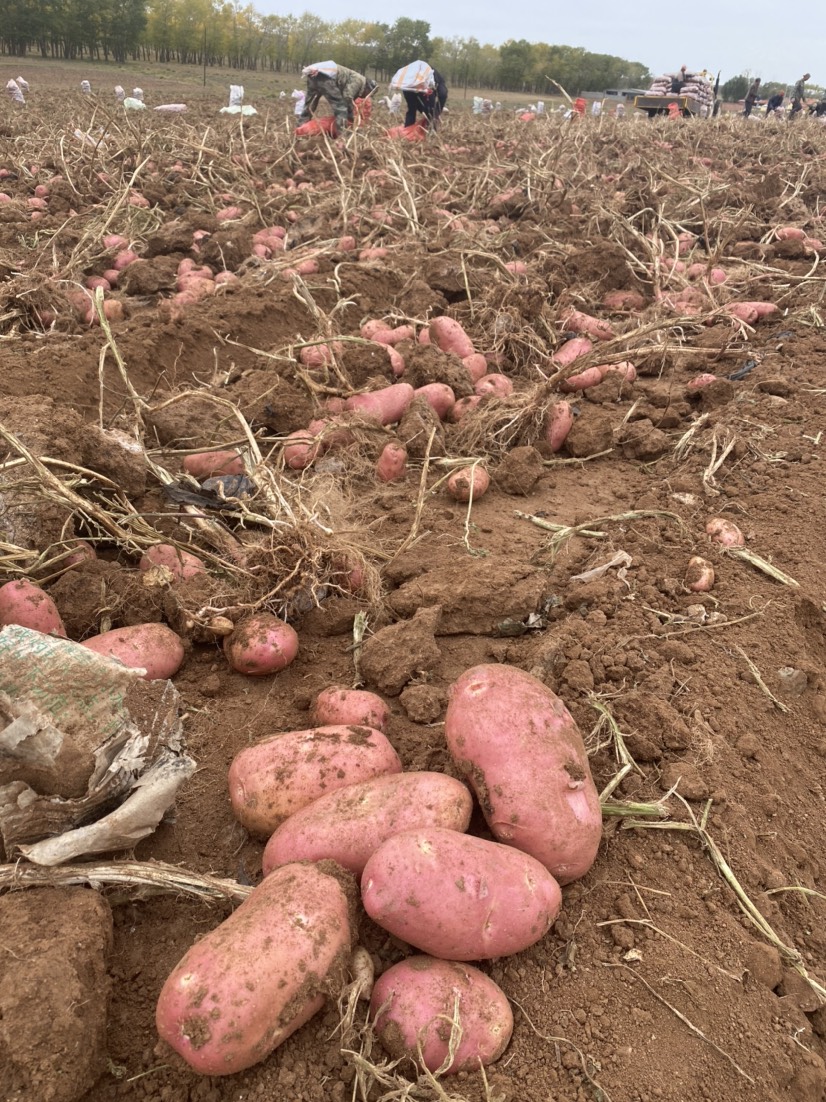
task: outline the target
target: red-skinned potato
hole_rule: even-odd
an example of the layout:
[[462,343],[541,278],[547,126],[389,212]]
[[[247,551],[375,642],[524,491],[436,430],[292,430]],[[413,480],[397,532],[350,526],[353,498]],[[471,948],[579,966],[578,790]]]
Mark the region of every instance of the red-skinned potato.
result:
[[0,628],[7,625],[17,625],[37,631],[65,638],[67,633],[58,609],[51,597],[38,586],[26,579],[17,579],[0,586]]
[[475,352],[472,342],[459,322],[452,318],[445,316],[441,316],[432,319],[429,325],[429,332],[431,343],[435,344],[441,351],[453,353],[463,360]]
[[445,420],[456,401],[455,394],[451,387],[443,383],[430,383],[417,388],[414,393],[416,397],[423,396],[440,419]]
[[513,391],[513,383],[508,377],[498,373],[492,373],[484,376],[475,383],[474,389],[476,394],[481,396],[492,395],[496,397],[503,398],[508,397]]
[[322,1008],[328,994],[335,998],[345,982],[347,960],[352,942],[347,875],[333,866],[291,865],[279,869],[260,884],[227,920],[198,940],[170,974],[162,989],[156,1010],[157,1033],[180,1054],[195,1071],[204,1075],[226,1075],[240,1072],[266,1058],[281,1043]]
[[327,725],[350,725],[365,726],[384,732],[389,721],[390,711],[386,703],[376,694],[365,690],[351,689],[341,686],[331,686],[318,694],[312,707],[311,714],[314,723],[320,726]]
[[567,367],[577,359],[591,352],[593,348],[592,342],[588,338],[582,337],[576,337],[567,341],[558,348],[551,358],[552,364],[556,367]]
[[558,452],[563,446],[574,421],[574,416],[570,403],[563,400],[555,403],[548,412],[545,431],[545,439],[553,452]]
[[434,827],[400,832],[387,839],[369,858],[361,878],[362,901],[369,916],[386,931],[426,953],[447,960],[465,961],[496,958],[520,952],[541,939],[553,923],[561,905],[561,891],[555,879],[537,860],[516,849],[454,831]]
[[610,323],[577,310],[571,310],[562,317],[562,325],[565,330],[582,334],[595,340],[611,340],[615,334],[613,328]]
[[478,407],[482,399],[480,395],[474,394],[460,399],[455,402],[448,415],[449,422],[454,423],[461,421],[464,416]]
[[183,470],[199,480],[222,475],[235,475],[242,474],[244,470],[244,464],[241,455],[234,450],[195,453],[185,457],[183,461]]
[[[443,1074],[475,1071],[496,1061],[506,1049],[513,1031],[513,1015],[506,996],[491,978],[470,965],[423,955],[414,955],[392,966],[383,973],[374,986],[370,1009],[373,1028],[386,1052],[394,1059],[408,1058],[434,1072],[446,1065]],[[460,1034],[452,1061],[448,1064],[450,1032],[449,1022],[453,1021],[457,999]]]
[[176,581],[184,581],[205,573],[205,567],[201,560],[195,556],[171,544],[156,544],[145,552],[140,559],[138,569],[143,573],[154,567],[163,567],[170,571],[172,578]]
[[469,668],[451,687],[444,732],[452,758],[476,792],[491,833],[499,840],[534,856],[563,884],[585,875],[596,857],[602,833],[601,809],[580,730],[563,702],[540,681],[514,666],[488,664]]
[[275,735],[238,753],[230,766],[228,778],[231,804],[235,816],[250,833],[268,838],[286,818],[329,792],[381,775],[401,772],[401,761],[382,731],[352,724],[325,726]]
[[144,680],[171,679],[181,666],[184,656],[184,646],[179,636],[165,625],[158,623],[149,623],[114,629],[83,641],[82,645],[95,652],[117,660],[131,669],[145,669]]
[[645,304],[645,299],[639,292],[632,290],[616,290],[605,293],[602,302],[607,309],[618,311],[631,311],[641,309]]
[[377,462],[376,475],[379,481],[386,482],[398,481],[405,478],[408,454],[406,449],[401,443],[390,441],[383,449]]
[[715,579],[715,574],[713,566],[708,560],[698,556],[692,556],[689,561],[684,580],[685,587],[693,592],[709,592],[713,587]]
[[384,425],[388,425],[400,421],[413,398],[414,389],[409,383],[397,383],[378,390],[352,396],[345,401],[345,410],[353,410]]
[[260,613],[238,623],[231,635],[226,637],[223,645],[225,655],[232,669],[247,676],[267,676],[281,671],[295,659],[299,648],[299,638],[294,629],[284,621],[270,613]]
[[687,391],[691,393],[695,393],[712,384],[717,382],[718,377],[711,373],[703,373],[690,380],[686,387]]
[[489,367],[486,357],[480,353],[474,353],[463,358],[463,363],[470,377],[471,381],[475,384],[487,374]]
[[561,382],[560,388],[563,392],[567,393],[584,390],[599,384],[603,378],[603,369],[599,366],[592,366],[581,372],[569,376]]
[[706,532],[716,542],[725,547],[741,547],[745,545],[745,539],[742,532],[735,523],[724,518],[715,517],[710,519],[706,525]]
[[294,431],[288,434],[284,441],[283,455],[286,466],[293,470],[302,470],[311,465],[323,450],[323,443],[308,429]]
[[477,464],[455,471],[450,477],[447,484],[448,492],[456,501],[463,503],[478,499],[486,493],[490,484],[490,478],[486,470]]
[[471,794],[464,784],[441,773],[421,771],[381,776],[331,792],[291,815],[270,837],[263,855],[263,871],[265,876],[276,867],[294,861],[331,859],[357,875],[361,874],[369,858],[387,838],[402,831],[434,826],[463,833],[469,825],[473,804]]

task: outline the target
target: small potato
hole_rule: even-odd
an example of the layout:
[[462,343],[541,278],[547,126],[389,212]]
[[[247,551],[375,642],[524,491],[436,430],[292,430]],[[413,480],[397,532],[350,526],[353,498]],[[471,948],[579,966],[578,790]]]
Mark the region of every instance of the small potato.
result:
[[184,656],[184,645],[179,636],[169,628],[159,623],[149,623],[111,630],[83,641],[82,645],[93,651],[119,661],[131,669],[145,669],[144,680],[171,679],[181,666]]
[[500,398],[504,398],[513,393],[513,384],[511,380],[502,374],[492,373],[484,376],[476,383],[474,389],[476,394],[481,396],[490,395]]
[[156,544],[145,552],[140,559],[138,567],[139,571],[144,573],[154,567],[160,566],[168,569],[175,581],[185,581],[205,573],[205,566],[199,558],[170,544]]
[[448,415],[448,419],[450,423],[459,423],[465,415],[477,408],[481,401],[481,396],[475,394],[457,400],[451,409]]
[[228,776],[231,805],[235,816],[250,833],[268,838],[286,818],[329,792],[382,775],[402,772],[400,759],[387,739],[380,731],[357,725],[330,725],[317,728],[278,734],[242,750],[231,763]]
[[212,477],[223,475],[236,475],[244,473],[244,463],[240,454],[234,450],[217,451],[196,453],[186,456],[183,461],[183,470],[200,481]]
[[66,638],[67,633],[58,609],[51,597],[38,586],[26,579],[17,579],[0,586],[0,628],[7,625],[17,625],[47,634]]
[[463,358],[463,363],[474,385],[487,374],[489,367],[487,360],[483,354],[479,353],[474,353]]
[[607,309],[615,311],[631,311],[641,309],[645,306],[645,299],[639,292],[632,290],[614,290],[606,293],[603,298],[602,303]]
[[561,382],[560,388],[563,392],[567,393],[584,390],[599,384],[603,378],[603,368],[599,366],[592,366],[576,374],[569,376]]
[[475,790],[490,830],[499,841],[523,850],[542,863],[561,884],[583,876],[594,862],[602,835],[601,809],[581,734],[572,716],[559,697],[542,682],[516,667],[493,663],[471,667],[451,687],[445,722],[445,737],[453,760]]
[[563,327],[566,331],[577,332],[595,340],[611,340],[615,334],[613,328],[610,323],[577,310],[571,310],[561,318]]
[[451,387],[443,383],[430,383],[416,389],[415,396],[421,396],[425,398],[441,420],[445,420],[456,401],[455,394]]
[[299,647],[299,637],[290,625],[272,614],[260,613],[238,623],[233,633],[225,638],[223,646],[225,655],[232,669],[249,676],[265,676],[279,672],[288,666],[296,657]]
[[382,732],[386,731],[390,715],[390,709],[378,694],[363,690],[351,689],[340,686],[331,686],[318,694],[312,707],[311,713],[314,724],[320,725],[353,725],[369,727]]
[[718,377],[711,373],[703,373],[690,380],[686,387],[688,393],[695,393],[712,384],[717,382]]
[[404,479],[406,472],[408,454],[406,448],[398,442],[389,442],[383,449],[379,457],[376,468],[376,475],[379,481],[386,482],[398,481]]
[[552,365],[556,367],[567,367],[577,359],[591,352],[593,348],[592,342],[588,338],[582,337],[576,337],[567,341],[558,348],[551,358]]
[[471,341],[461,324],[454,319],[446,316],[441,316],[431,319],[429,326],[429,331],[431,342],[444,352],[452,352],[462,360],[473,354],[475,350]]
[[464,503],[472,500],[477,500],[485,494],[490,484],[490,478],[486,470],[478,465],[473,465],[454,472],[450,477],[447,484],[448,492],[456,501]]
[[473,966],[423,955],[414,955],[389,968],[374,985],[370,1011],[374,1029],[383,1047],[393,1059],[408,1057],[435,1073],[448,1061],[451,1024],[457,1010],[460,1031],[453,1059],[444,1069],[443,1075],[475,1071],[496,1061],[506,1049],[513,1031],[513,1015],[506,996],[493,980]]
[[311,465],[323,450],[323,443],[308,429],[303,429],[290,432],[285,439],[283,454],[285,465],[293,470],[302,470]]
[[574,421],[574,416],[570,403],[563,400],[555,403],[549,411],[545,429],[545,439],[553,452],[558,452],[563,446]]
[[335,998],[344,985],[352,939],[347,875],[333,866],[287,865],[266,878],[226,920],[195,943],[170,974],[161,991],[156,1010],[156,1024],[160,1037],[174,1048],[197,1073],[211,1076],[235,1074],[261,1061],[324,1006],[327,994]]
[[698,556],[692,556],[689,561],[684,580],[687,589],[693,592],[709,592],[713,587],[715,579],[715,574],[713,566],[708,560]]
[[276,867],[294,861],[331,859],[357,875],[361,874],[369,858],[387,838],[402,831],[433,826],[464,833],[469,824],[473,805],[471,794],[464,784],[441,773],[421,771],[380,776],[330,792],[292,815],[275,830],[267,844],[263,857],[263,871],[265,876]]
[[715,517],[710,519],[706,525],[706,532],[716,542],[725,547],[743,547],[746,542],[742,532],[737,525],[733,522],[724,518]]
[[387,839],[369,858],[361,878],[362,901],[368,914],[380,927],[424,952],[446,960],[467,961],[501,957],[520,952],[541,939],[553,923],[561,906],[561,891],[554,877],[535,859],[514,848],[442,828],[433,827],[400,832]]

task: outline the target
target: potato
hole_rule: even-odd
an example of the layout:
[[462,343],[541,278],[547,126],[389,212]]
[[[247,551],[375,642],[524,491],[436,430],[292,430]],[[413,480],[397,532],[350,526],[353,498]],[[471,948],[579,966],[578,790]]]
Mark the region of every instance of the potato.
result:
[[148,549],[142,556],[139,562],[138,568],[140,572],[145,572],[154,567],[163,567],[169,570],[174,580],[179,581],[187,580],[205,573],[205,568],[202,562],[197,557],[170,544],[156,544]]
[[487,360],[483,354],[479,353],[473,353],[463,358],[463,363],[470,377],[471,381],[475,384],[487,374],[489,366]]
[[39,587],[25,578],[8,582],[0,587],[0,628],[6,625],[17,625],[44,633],[66,638],[67,633],[58,609],[51,597]]
[[445,419],[456,402],[455,394],[451,387],[443,383],[430,383],[415,389],[415,396],[421,396],[425,398],[441,420]]
[[405,478],[408,454],[406,449],[400,442],[390,441],[383,449],[376,464],[376,476],[379,481],[386,482],[398,481]]
[[455,471],[449,478],[447,484],[448,493],[458,502],[469,502],[471,498],[475,501],[482,497],[488,489],[490,484],[490,478],[487,472],[482,466],[474,465]]
[[560,399],[549,410],[545,428],[545,438],[552,452],[558,452],[563,446],[574,421],[574,414],[569,402]]
[[565,330],[583,334],[595,340],[611,340],[615,334],[613,328],[610,323],[577,310],[571,310],[562,317],[562,324]]
[[431,826],[462,832],[469,826],[473,803],[469,789],[459,781],[440,773],[422,771],[381,776],[328,793],[289,817],[270,837],[263,855],[264,876],[276,867],[294,861],[331,859],[357,875],[361,874],[368,859],[387,838],[402,831]]
[[471,341],[460,323],[454,319],[446,316],[442,316],[431,319],[429,326],[429,332],[431,343],[435,344],[442,352],[451,352],[463,359],[474,354],[475,350]]
[[391,711],[378,694],[363,690],[350,689],[342,686],[332,686],[318,693],[311,712],[314,723],[318,725],[355,725],[368,727],[385,732]]
[[490,395],[500,398],[508,397],[513,391],[513,383],[508,377],[498,373],[492,373],[484,376],[476,382],[474,387],[475,393],[481,396]]
[[375,391],[352,396],[345,401],[345,409],[358,411],[364,416],[377,421],[383,425],[399,422],[413,399],[414,389],[409,383],[397,383]]
[[216,451],[196,453],[186,456],[183,461],[183,470],[199,480],[222,475],[235,475],[244,473],[244,464],[241,455],[235,450]]
[[381,775],[401,772],[402,766],[398,756],[386,737],[380,731],[359,725],[329,725],[317,728],[286,732],[264,740],[239,752],[230,765],[228,779],[231,804],[235,816],[251,834],[268,838],[286,818],[329,792]]
[[715,517],[709,520],[706,525],[706,532],[716,542],[725,547],[743,547],[745,543],[744,535],[738,526],[733,522],[725,518]]
[[444,959],[462,961],[495,958],[519,952],[541,939],[557,917],[562,895],[556,880],[538,861],[517,849],[443,828],[433,827],[401,832],[387,839],[369,858],[361,878],[362,901],[369,916],[385,930],[426,953]]
[[541,862],[563,884],[586,874],[595,858],[601,838],[602,824],[600,803],[579,729],[562,701],[539,680],[516,668],[496,663],[469,668],[451,687],[445,722],[446,740],[453,759],[474,788],[491,831],[498,840],[521,849]]
[[266,878],[228,919],[197,941],[173,970],[163,985],[155,1012],[159,1036],[176,1050],[198,1074],[225,1075],[239,1072],[266,1058],[272,1051],[323,1007],[327,993],[335,996],[343,986],[352,938],[346,874],[332,866],[288,865]]
[[238,623],[233,633],[225,638],[223,646],[225,655],[232,669],[249,676],[265,676],[282,671],[295,659],[299,648],[299,637],[290,625],[272,614],[260,613]]
[[552,365],[556,367],[567,367],[577,359],[591,352],[593,347],[592,342],[586,337],[575,337],[562,344],[556,351],[551,358]]
[[423,955],[414,955],[390,967],[374,985],[370,1010],[374,1030],[391,1058],[398,1059],[406,1056],[435,1073],[448,1061],[452,1022],[457,1009],[460,1032],[453,1059],[445,1068],[443,1074],[454,1074],[464,1071],[472,1072],[497,1060],[507,1047],[513,1030],[513,1015],[507,998],[493,980],[473,966]]
[[693,592],[708,592],[713,588],[715,577],[713,565],[707,560],[698,556],[691,556],[685,574],[684,583],[687,589]]
[[603,369],[598,366],[592,366],[576,374],[570,375],[560,383],[560,389],[566,393],[584,390],[599,384],[602,380],[603,376]]
[[145,670],[144,679],[149,680],[172,678],[181,666],[184,656],[184,645],[179,636],[167,626],[159,623],[149,623],[114,629],[83,641],[82,645],[95,652],[117,660],[129,668]]

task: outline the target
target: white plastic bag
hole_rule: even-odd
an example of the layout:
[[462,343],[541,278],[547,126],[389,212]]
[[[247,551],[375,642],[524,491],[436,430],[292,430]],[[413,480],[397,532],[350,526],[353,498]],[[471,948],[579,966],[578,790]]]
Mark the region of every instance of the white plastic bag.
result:
[[125,98],[125,91],[123,87],[119,85],[117,85],[114,90],[116,99],[118,103],[123,103]]
[[432,68],[424,61],[418,60],[412,62],[398,70],[391,79],[389,87],[393,91],[403,91],[423,92],[435,89],[435,79]]
[[154,108],[154,111],[165,113],[183,113],[187,111],[187,104],[174,103],[172,104],[167,104],[159,105]]
[[135,87],[132,91],[132,98],[137,100],[143,102],[144,98],[144,94],[143,90],[139,87]]
[[145,110],[146,106],[142,101],[132,97],[126,97],[123,101],[123,106],[128,110]]
[[81,80],[80,85],[81,93],[85,95],[90,95],[92,90],[90,82],[87,80]]
[[238,85],[230,85],[229,98],[229,106],[241,106],[244,98],[244,86]]
[[18,76],[18,78],[16,78],[16,82],[19,87],[24,93],[28,93],[29,89],[29,84],[22,76]]
[[326,76],[335,77],[338,71],[338,65],[332,61],[323,61],[325,62],[314,63],[305,67],[302,71],[302,76],[306,77],[320,73]]
[[294,90],[291,97],[295,100],[294,109],[294,114],[299,117],[303,114],[305,106],[306,95],[305,91],[298,90]]
[[25,104],[25,99],[21,90],[17,82],[12,79],[7,82],[6,89],[14,103]]

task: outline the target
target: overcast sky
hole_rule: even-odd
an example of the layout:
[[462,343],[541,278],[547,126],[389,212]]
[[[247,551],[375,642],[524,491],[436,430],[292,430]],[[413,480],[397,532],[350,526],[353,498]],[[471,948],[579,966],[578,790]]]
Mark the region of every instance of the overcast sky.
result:
[[815,84],[826,85],[826,26],[822,5],[814,0],[800,0],[786,4],[768,0],[689,0],[681,4],[672,0],[564,0],[559,5],[528,0],[419,0],[406,6],[388,0],[322,0],[293,4],[279,0],[252,0],[261,14],[310,11],[330,22],[349,17],[392,24],[401,15],[430,22],[432,37],[476,37],[480,42],[498,45],[511,38],[583,47],[590,51],[618,56],[645,64],[654,74],[676,70],[684,63],[690,69],[722,70],[722,82],[744,71],[768,80],[793,82],[809,71]]

